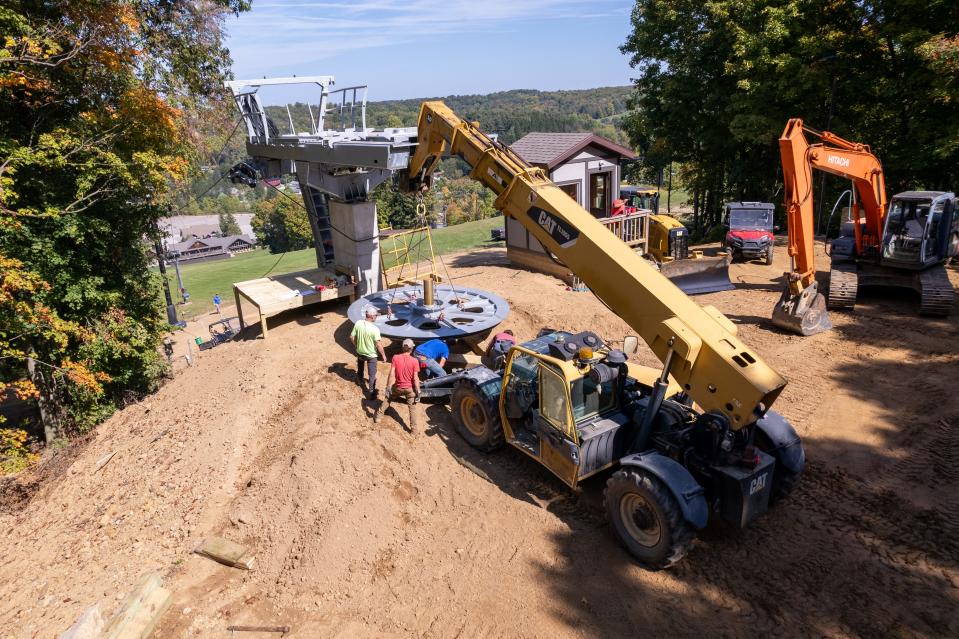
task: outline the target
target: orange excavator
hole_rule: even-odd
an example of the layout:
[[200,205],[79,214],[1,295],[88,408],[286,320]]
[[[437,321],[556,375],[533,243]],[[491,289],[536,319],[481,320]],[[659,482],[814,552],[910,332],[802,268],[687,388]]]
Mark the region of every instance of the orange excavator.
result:
[[[954,302],[954,293],[943,264],[959,250],[959,218],[956,214],[957,199],[954,193],[939,191],[910,191],[897,194],[887,203],[884,174],[880,161],[872,154],[868,145],[848,141],[830,132],[816,130],[804,125],[802,119],[790,119],[779,141],[784,179],[785,203],[788,219],[788,253],[791,259],[791,272],[786,273],[786,287],[773,312],[772,320],[777,326],[802,335],[812,335],[832,327],[826,309],[853,310],[859,286],[885,286],[911,288],[921,295],[920,314],[948,316]],[[853,202],[848,221],[842,225],[841,234],[830,245],[831,270],[829,280],[828,300],[818,289],[814,259],[813,168],[849,179],[853,185]],[[805,133],[821,138],[821,143],[809,144]]]

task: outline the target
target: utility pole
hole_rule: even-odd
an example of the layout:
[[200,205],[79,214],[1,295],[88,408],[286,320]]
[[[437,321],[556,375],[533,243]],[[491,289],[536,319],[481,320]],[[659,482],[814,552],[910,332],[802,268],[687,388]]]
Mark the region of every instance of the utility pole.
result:
[[671,213],[671,197],[672,185],[673,169],[673,165],[670,161],[669,166],[668,182],[667,201],[667,214]]
[[157,227],[154,247],[163,284],[167,307],[168,323],[171,325],[178,325],[178,320],[176,310],[171,293],[167,276],[164,258],[164,252],[160,237],[160,232]]
[[179,252],[173,253],[173,258],[178,285],[178,287],[181,297],[182,303],[186,304],[189,298],[189,294],[187,293],[183,282],[179,265]]

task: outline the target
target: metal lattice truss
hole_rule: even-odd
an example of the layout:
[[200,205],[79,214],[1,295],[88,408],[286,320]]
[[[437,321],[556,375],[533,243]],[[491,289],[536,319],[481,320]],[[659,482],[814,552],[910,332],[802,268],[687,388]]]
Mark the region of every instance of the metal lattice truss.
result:
[[[361,85],[331,90],[335,82],[333,76],[302,77],[228,81],[226,85],[231,91],[247,127],[247,150],[263,177],[277,177],[295,172],[303,183],[324,192],[341,201],[349,202],[366,199],[373,188],[390,177],[393,172],[407,167],[417,131],[415,127],[372,129],[366,127],[366,102],[367,86]],[[262,103],[259,91],[263,86],[312,85],[319,90],[318,99],[286,104],[287,122],[279,124],[270,117]],[[294,112],[304,108],[309,116],[310,126],[307,131],[296,131]]]
[[429,226],[414,229],[394,231],[390,229],[380,229],[380,254],[381,272],[385,288],[392,288],[397,286],[415,283],[428,278],[438,283],[443,280],[437,271]]

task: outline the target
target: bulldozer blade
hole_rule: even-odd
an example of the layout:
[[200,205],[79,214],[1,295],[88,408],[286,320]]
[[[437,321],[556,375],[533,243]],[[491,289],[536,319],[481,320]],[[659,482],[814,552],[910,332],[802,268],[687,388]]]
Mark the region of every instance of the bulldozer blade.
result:
[[729,278],[729,260],[728,256],[681,259],[660,264],[660,272],[669,279],[687,295],[691,295],[730,290],[735,288]]
[[814,282],[799,294],[793,294],[787,285],[773,311],[772,320],[775,325],[785,330],[804,336],[810,336],[831,329],[832,325],[827,313],[825,297],[818,292],[818,285]]

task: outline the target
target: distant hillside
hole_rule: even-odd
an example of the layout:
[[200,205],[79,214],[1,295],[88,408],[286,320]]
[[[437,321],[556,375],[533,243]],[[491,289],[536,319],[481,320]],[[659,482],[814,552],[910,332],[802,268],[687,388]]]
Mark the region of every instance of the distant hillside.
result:
[[[523,90],[512,90],[483,95],[468,95],[369,102],[367,108],[367,124],[374,127],[415,125],[420,105],[425,100],[441,99],[462,117],[479,122],[485,131],[498,133],[502,141],[509,144],[531,131],[562,132],[593,132],[625,145],[628,141],[625,134],[617,125],[626,112],[626,101],[632,90],[631,86],[577,90],[551,91]],[[304,104],[290,106],[297,130],[310,130],[310,117]],[[271,106],[266,109],[283,133],[287,132],[289,119],[283,106]]]

